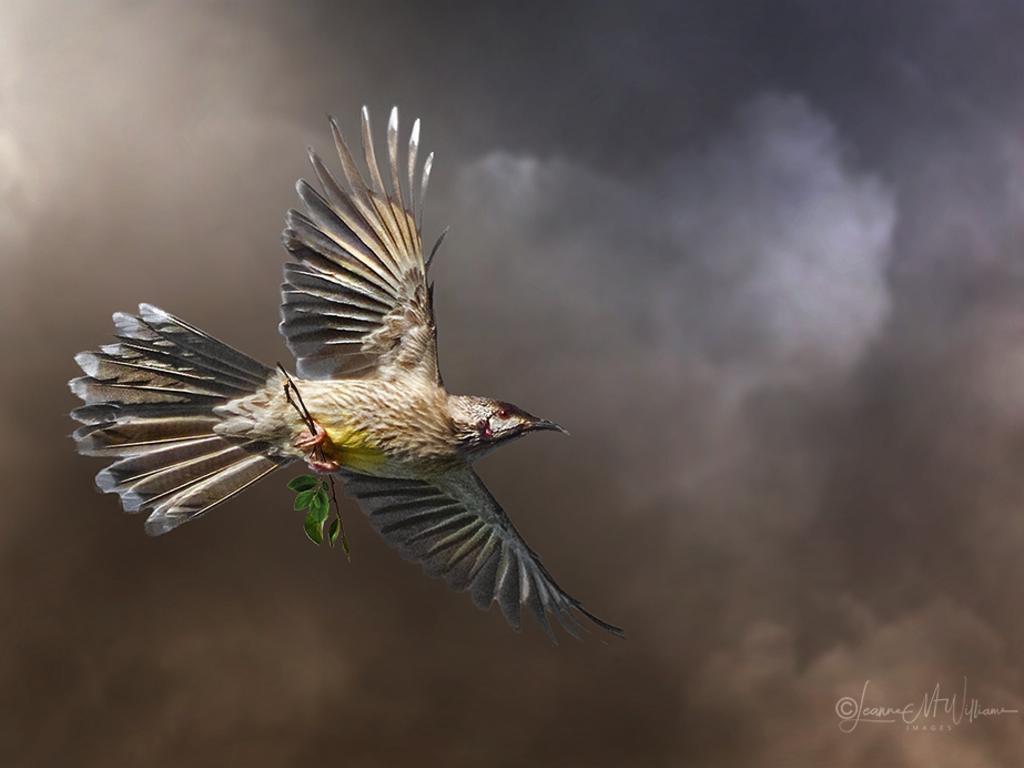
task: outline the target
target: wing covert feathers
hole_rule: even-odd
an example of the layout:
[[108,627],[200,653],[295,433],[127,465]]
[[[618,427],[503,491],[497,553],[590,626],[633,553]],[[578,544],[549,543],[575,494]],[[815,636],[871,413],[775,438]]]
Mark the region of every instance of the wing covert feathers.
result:
[[424,167],[419,194],[415,188],[419,124],[416,120],[410,139],[406,175],[409,188],[403,192],[397,108],[392,110],[387,127],[387,180],[380,171],[368,111],[363,108],[361,124],[362,149],[368,177],[363,176],[335,120],[330,123],[345,183],[337,180],[315,152],[310,151],[310,160],[321,188],[320,192],[301,179],[296,188],[305,211],[289,210],[282,241],[297,262],[286,264],[280,329],[297,360],[298,374],[308,378],[394,377],[413,374],[438,382],[434,321],[430,305],[417,211],[421,211],[431,159]]

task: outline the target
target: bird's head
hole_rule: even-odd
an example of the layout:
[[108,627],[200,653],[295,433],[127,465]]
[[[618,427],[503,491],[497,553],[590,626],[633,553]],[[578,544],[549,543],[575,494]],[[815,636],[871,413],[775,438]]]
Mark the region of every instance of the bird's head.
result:
[[568,434],[566,430],[554,422],[534,416],[512,404],[483,397],[460,395],[450,395],[448,401],[449,410],[458,440],[466,452],[479,456],[500,445],[533,431],[551,430]]

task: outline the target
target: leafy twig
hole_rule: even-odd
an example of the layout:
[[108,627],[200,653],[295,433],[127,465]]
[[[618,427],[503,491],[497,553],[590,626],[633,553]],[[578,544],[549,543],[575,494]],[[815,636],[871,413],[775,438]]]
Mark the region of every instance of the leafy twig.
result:
[[[302,475],[289,482],[288,487],[297,493],[294,506],[296,510],[308,509],[304,526],[307,537],[317,544],[323,543],[323,526],[328,516],[330,504],[334,503],[335,517],[329,525],[328,540],[331,547],[340,536],[341,546],[347,560],[351,560],[349,543],[345,532],[333,476],[328,473],[326,485],[323,479],[308,475]],[[286,379],[284,390],[286,398],[303,420],[312,435],[316,436],[316,426],[297,386],[283,366],[278,362],[278,367]],[[317,447],[313,452],[321,461],[326,459],[322,447]],[[290,396],[294,390],[295,400]],[[327,492],[329,486],[330,502]]]

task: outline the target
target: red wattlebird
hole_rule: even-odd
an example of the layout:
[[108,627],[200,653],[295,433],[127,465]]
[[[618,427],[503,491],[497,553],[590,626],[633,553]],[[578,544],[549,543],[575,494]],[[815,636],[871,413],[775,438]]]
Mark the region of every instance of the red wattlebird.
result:
[[342,185],[313,152],[310,157],[321,190],[302,180],[296,186],[305,211],[289,210],[282,239],[294,260],[285,265],[281,331],[296,359],[298,388],[312,418],[313,431],[287,399],[286,377],[160,309],[143,303],[137,315],[114,314],[117,342],[75,357],[85,374],[69,385],[86,403],[71,415],[84,424],[74,435],[80,453],[117,459],[96,476],[100,490],[117,493],[126,512],[147,512],[146,531],[157,536],[195,518],[287,464],[305,460],[315,471],[340,475],[379,533],[405,556],[458,590],[468,590],[481,609],[496,601],[510,624],[519,629],[521,606],[528,606],[551,639],[550,614],[573,636],[580,635],[576,612],[618,636],[622,630],[597,618],[560,588],[471,468],[474,461],[495,448],[536,430],[564,430],[511,404],[485,397],[449,394],[438,371],[431,292],[421,240],[422,203],[433,159],[428,156],[418,173],[419,121],[413,126],[404,169],[400,164],[397,110],[392,111],[387,132],[387,180],[380,173],[365,107],[362,114],[362,140],[368,176],[364,178],[333,119],[331,125],[345,180]]

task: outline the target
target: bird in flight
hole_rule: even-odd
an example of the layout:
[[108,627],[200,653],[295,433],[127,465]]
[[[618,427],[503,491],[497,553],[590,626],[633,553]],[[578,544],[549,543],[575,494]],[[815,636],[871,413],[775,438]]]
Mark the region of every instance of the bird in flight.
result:
[[387,180],[376,159],[368,110],[362,108],[362,145],[368,175],[363,176],[334,119],[330,123],[344,178],[343,185],[312,150],[310,158],[320,189],[301,179],[296,188],[305,210],[289,210],[282,239],[293,260],[284,266],[280,330],[296,360],[295,385],[312,419],[307,423],[289,400],[287,372],[268,367],[154,305],[140,304],[138,314],[114,313],[116,342],[75,356],[85,375],[70,381],[71,390],[86,403],[71,413],[83,425],[73,435],[80,453],[117,459],[95,477],[99,490],[118,494],[125,512],[148,512],[145,528],[150,535],[161,535],[201,515],[286,465],[305,460],[315,472],[338,474],[378,532],[407,559],[419,562],[427,573],[471,594],[473,602],[484,610],[496,601],[509,624],[518,631],[524,605],[554,641],[549,614],[571,635],[580,637],[578,614],[611,633],[623,634],[561,589],[471,467],[486,453],[531,432],[563,428],[505,401],[447,392],[438,369],[432,291],[427,275],[436,248],[425,258],[421,235],[423,200],[431,173],[432,155],[418,168],[419,120],[413,124],[404,169],[401,165],[397,108],[392,110],[387,129]]

